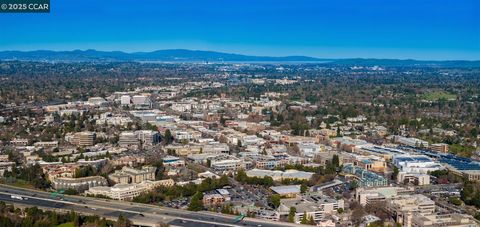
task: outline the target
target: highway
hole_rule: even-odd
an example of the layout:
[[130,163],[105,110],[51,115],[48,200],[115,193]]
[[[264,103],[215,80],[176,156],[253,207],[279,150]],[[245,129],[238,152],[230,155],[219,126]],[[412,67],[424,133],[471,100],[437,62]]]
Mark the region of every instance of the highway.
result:
[[[115,220],[122,213],[136,225],[147,226],[159,226],[163,223],[167,223],[173,226],[193,226],[197,227],[206,226],[217,226],[219,227],[228,226],[301,226],[296,224],[277,222],[252,218],[245,218],[241,221],[237,223],[234,222],[235,216],[221,214],[210,212],[195,212],[144,204],[78,196],[71,196],[65,195],[63,199],[57,198],[53,198],[51,194],[47,192],[27,189],[8,186],[0,184],[0,201],[3,201],[23,206],[35,206],[42,208],[70,211],[74,210],[79,213],[97,215],[108,219]],[[16,199],[11,197],[11,195],[19,195],[24,199]]]

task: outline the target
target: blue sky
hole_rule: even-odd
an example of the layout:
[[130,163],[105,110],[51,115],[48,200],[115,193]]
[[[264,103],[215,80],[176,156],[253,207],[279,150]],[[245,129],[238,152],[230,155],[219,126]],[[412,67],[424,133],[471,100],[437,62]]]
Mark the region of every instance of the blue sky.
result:
[[476,0],[333,0],[329,1],[317,0],[245,0],[239,1],[221,0],[215,1],[199,0],[51,0],[51,14],[0,14],[0,50],[36,50],[41,49],[64,50],[82,49],[119,50],[128,52],[178,48],[217,51],[246,54],[279,56],[290,55],[305,55],[317,57],[334,58],[364,57],[371,58],[458,59],[471,59],[480,60],[480,1]]

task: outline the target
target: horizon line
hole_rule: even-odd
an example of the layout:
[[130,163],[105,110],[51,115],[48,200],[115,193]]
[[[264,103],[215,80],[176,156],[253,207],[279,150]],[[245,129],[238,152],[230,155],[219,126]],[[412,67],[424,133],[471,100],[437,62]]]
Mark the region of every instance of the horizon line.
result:
[[417,61],[426,62],[430,61],[434,62],[457,61],[475,62],[480,61],[480,59],[447,59],[437,60],[427,59],[405,58],[400,58],[368,57],[320,57],[305,55],[298,54],[294,55],[262,55],[250,54],[231,52],[226,52],[214,50],[197,49],[177,48],[160,49],[150,50],[133,51],[117,50],[104,50],[92,48],[82,49],[64,49],[60,50],[48,49],[32,49],[24,50],[0,49],[0,52],[31,52],[40,51],[63,52],[67,52],[80,51],[84,52],[88,51],[109,52],[121,52],[126,54],[145,53],[150,53],[158,51],[177,50],[195,51],[204,52],[212,52],[224,54],[229,54],[246,56],[251,57],[273,57],[277,58],[292,57],[305,57],[312,58],[320,60],[348,60],[352,59],[375,60],[384,60]]

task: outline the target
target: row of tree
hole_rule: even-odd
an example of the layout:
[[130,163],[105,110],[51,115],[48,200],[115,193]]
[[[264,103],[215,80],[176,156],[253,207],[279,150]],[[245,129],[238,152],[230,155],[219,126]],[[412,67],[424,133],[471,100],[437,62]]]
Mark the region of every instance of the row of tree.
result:
[[8,205],[4,202],[0,200],[0,226],[17,227],[26,227],[55,226],[66,223],[70,224],[75,227],[79,226],[116,227],[127,227],[132,226],[132,222],[127,218],[121,214],[116,222],[95,216],[81,215],[72,210],[70,212],[58,213],[55,211],[45,211],[35,207],[29,207],[22,210],[20,208],[16,208],[12,205]]

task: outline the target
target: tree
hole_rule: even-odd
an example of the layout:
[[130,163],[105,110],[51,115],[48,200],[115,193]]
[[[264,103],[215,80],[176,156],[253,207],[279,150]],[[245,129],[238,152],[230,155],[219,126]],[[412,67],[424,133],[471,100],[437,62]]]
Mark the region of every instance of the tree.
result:
[[339,157],[338,155],[334,154],[332,158],[332,162],[331,160],[333,166],[335,167],[339,167],[340,166],[340,162]]
[[353,222],[357,224],[360,223],[362,218],[365,214],[365,212],[362,206],[358,206],[354,209],[353,209],[351,217]]
[[170,130],[168,128],[165,132],[165,134],[164,138],[165,144],[168,144],[172,143],[174,138],[173,137]]
[[65,189],[64,194],[69,195],[77,195],[79,194],[77,190],[73,188],[67,188],[69,189]]
[[163,160],[158,160],[153,163],[152,162],[152,166],[156,167],[155,175],[155,179],[158,180],[159,180],[163,179],[164,175],[163,174],[164,171]]
[[290,210],[288,216],[288,221],[292,223],[295,221],[296,207],[292,207],[294,206],[290,207]]
[[307,224],[308,222],[308,221],[307,217],[308,219],[307,214],[305,210],[302,218],[300,222],[302,224]]
[[278,208],[279,207],[281,202],[280,201],[281,197],[280,199],[280,195],[276,194],[272,195],[269,198],[269,202],[276,208]]
[[122,214],[120,214],[115,224],[114,223],[114,227],[128,227],[132,226],[132,225],[131,221]]
[[399,169],[395,166],[393,166],[393,172],[392,176],[393,180],[396,180],[399,173]]
[[308,220],[308,224],[311,225],[315,225],[316,224],[314,219],[313,215],[310,215]]
[[308,187],[304,182],[302,185],[301,183],[300,189],[301,193],[303,193],[307,192],[308,188]]
[[349,185],[350,190],[354,190],[355,189],[359,187],[357,186],[359,186],[357,181],[356,180],[352,180]]
[[457,206],[458,206],[462,205],[462,201],[457,197],[452,196],[450,197],[449,198],[449,202]]
[[204,209],[203,203],[202,198],[203,200],[203,193],[202,193],[199,191],[197,191],[192,197],[192,198],[188,207],[188,210],[193,211],[199,211]]

